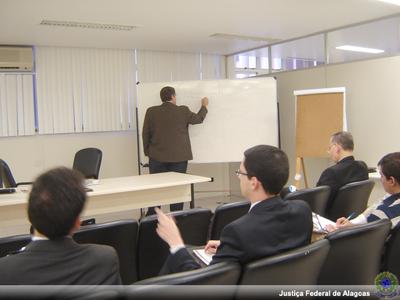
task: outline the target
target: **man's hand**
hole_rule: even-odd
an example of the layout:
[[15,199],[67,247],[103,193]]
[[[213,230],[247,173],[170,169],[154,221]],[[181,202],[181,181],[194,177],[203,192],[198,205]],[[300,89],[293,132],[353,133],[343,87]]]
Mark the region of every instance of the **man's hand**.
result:
[[345,227],[352,226],[353,224],[347,219],[349,218],[342,217],[338,219],[337,220],[335,225],[328,224],[325,229],[329,232],[332,232],[338,229]]
[[336,223],[336,227],[341,228],[341,227],[345,227],[353,225],[349,219],[344,217],[340,217],[342,218],[337,219]]
[[201,100],[201,102],[202,106],[203,106],[207,107],[209,103],[209,99],[207,97],[203,97]]
[[325,229],[328,233],[331,232],[332,232],[338,229],[339,228],[334,225],[328,224],[327,224],[325,228]]
[[218,240],[209,240],[207,244],[204,249],[206,253],[211,254],[215,254],[220,244],[220,241]]
[[172,217],[165,214],[158,208],[156,206],[155,210],[157,214],[158,218],[157,233],[170,247],[171,248],[178,246],[184,245],[184,243],[178,228],[177,227]]

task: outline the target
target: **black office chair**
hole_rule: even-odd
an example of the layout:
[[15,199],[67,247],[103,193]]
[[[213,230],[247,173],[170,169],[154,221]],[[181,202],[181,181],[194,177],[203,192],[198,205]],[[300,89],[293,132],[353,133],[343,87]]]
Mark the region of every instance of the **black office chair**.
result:
[[[140,221],[138,239],[138,275],[140,280],[156,276],[158,275],[163,265],[169,254],[169,246],[156,234],[157,220],[157,215],[152,215],[144,218]],[[198,208],[188,210],[172,212],[171,214],[175,219],[178,227],[182,235],[184,242],[189,245],[196,245],[198,246],[206,244],[209,224],[211,216],[211,211],[208,209]]]
[[25,234],[23,235],[18,235],[0,238],[0,257],[3,257],[8,255],[9,254],[14,254],[19,252],[19,250],[29,244],[31,240],[31,235]]
[[369,197],[374,186],[374,181],[370,180],[365,180],[347,184],[340,188],[330,208],[328,208],[327,215],[328,218],[334,221],[341,217],[346,217],[352,214],[358,215],[364,211],[367,207]]
[[320,270],[328,254],[330,246],[328,240],[320,240],[312,244],[262,259],[249,263],[243,267],[242,277],[241,275],[240,285],[316,285]]
[[136,253],[137,245],[138,223],[136,220],[123,220],[106,223],[90,225],[85,226],[75,233],[73,239],[79,243],[89,243],[107,245],[112,246],[117,252],[119,259],[120,274],[123,284],[131,284],[137,280],[137,272],[136,261],[137,257]]
[[383,259],[381,271],[388,271],[394,274],[400,279],[400,261],[399,257],[400,249],[400,227],[399,225],[390,232],[390,236],[385,245],[385,249]]
[[312,211],[322,216],[324,216],[330,193],[330,186],[320,186],[318,187],[310,188],[306,189],[302,189],[291,193],[286,194],[284,200],[296,200],[294,199],[302,200],[308,203]]
[[73,165],[73,169],[77,170],[83,174],[85,178],[89,179],[90,178],[95,179],[99,179],[99,174],[102,158],[102,151],[96,148],[86,148],[78,151],[75,155]]
[[[233,300],[236,292],[236,285],[239,279],[241,268],[239,264],[233,263],[223,262],[205,268],[151,278],[141,281],[135,283],[134,289],[128,290],[125,299],[175,299],[216,299]],[[179,289],[175,285],[190,285],[190,289]],[[205,287],[209,285],[219,285],[214,288]]]
[[135,285],[236,285],[238,282],[241,269],[240,265],[236,263],[228,262],[223,262],[195,270],[160,276],[151,278],[136,282]]
[[391,223],[388,219],[385,219],[361,225],[357,225],[341,229],[328,234],[326,237],[330,242],[330,250],[321,271],[318,281],[318,285],[373,285],[375,278],[379,272],[380,268],[380,262],[385,240],[390,230]]
[[4,160],[0,159],[0,189],[1,187],[8,188],[14,188],[20,185],[28,185],[33,183],[31,182],[16,182],[13,175],[12,174],[11,170],[8,165]]
[[228,224],[244,215],[249,211],[250,205],[250,201],[239,201],[241,202],[229,203],[220,205],[216,208],[211,222],[210,237],[211,240],[218,240],[224,227]]
[[56,286],[58,285],[48,286],[44,287],[40,285],[32,286],[34,285],[26,286],[13,285],[13,286],[2,287],[0,292],[1,294],[1,299],[14,300],[40,300],[61,299],[68,300],[66,299],[93,300],[121,300],[123,294],[119,286],[93,286],[89,285],[76,287]]

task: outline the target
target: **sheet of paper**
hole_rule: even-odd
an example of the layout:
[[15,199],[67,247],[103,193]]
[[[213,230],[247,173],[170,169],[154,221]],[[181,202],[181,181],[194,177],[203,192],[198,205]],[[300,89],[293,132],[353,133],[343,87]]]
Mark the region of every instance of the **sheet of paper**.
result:
[[209,265],[212,259],[212,256],[214,256],[207,253],[206,253],[204,249],[194,249],[193,252],[197,257],[207,265]]
[[328,224],[336,227],[336,223],[315,213],[313,213],[313,231],[316,232],[322,233],[326,233],[326,227]]

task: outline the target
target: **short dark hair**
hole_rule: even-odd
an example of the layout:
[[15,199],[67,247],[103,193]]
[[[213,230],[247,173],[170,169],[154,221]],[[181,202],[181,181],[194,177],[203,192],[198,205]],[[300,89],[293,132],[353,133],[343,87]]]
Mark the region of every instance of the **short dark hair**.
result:
[[400,152],[393,152],[395,153],[390,153],[386,155],[378,162],[378,166],[380,166],[381,171],[383,175],[387,178],[394,177],[398,184],[400,184]]
[[350,132],[342,131],[341,131],[336,133],[331,136],[331,140],[332,142],[340,145],[344,150],[349,151],[353,151],[354,149],[354,143],[352,134]]
[[163,87],[160,91],[160,97],[162,101],[162,102],[166,102],[171,100],[172,96],[176,95],[175,90],[173,87],[167,86],[165,87]]
[[258,145],[249,149],[244,152],[245,159],[244,160],[244,166],[249,178],[256,177],[262,184],[265,191],[271,194],[278,194],[286,183],[289,175],[289,164],[287,155],[281,149],[268,145]]
[[82,175],[76,171],[63,167],[59,167],[48,171],[39,176],[33,184],[28,201],[28,216],[33,228],[50,239],[55,239],[63,237],[69,234],[74,225],[75,221],[82,211],[86,200],[86,193],[84,189]]

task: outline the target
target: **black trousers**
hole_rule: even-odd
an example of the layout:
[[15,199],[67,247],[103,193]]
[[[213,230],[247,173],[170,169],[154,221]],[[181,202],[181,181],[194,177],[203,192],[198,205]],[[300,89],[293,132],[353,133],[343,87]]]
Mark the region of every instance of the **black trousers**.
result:
[[[167,172],[173,172],[186,173],[187,169],[188,161],[176,162],[160,162],[150,158],[149,161],[149,168],[150,174],[160,173]],[[182,210],[183,208],[183,203],[176,203],[174,204],[170,204],[170,211],[175,211]],[[150,207],[147,212],[146,215],[150,215],[155,214],[155,212],[154,207]]]

